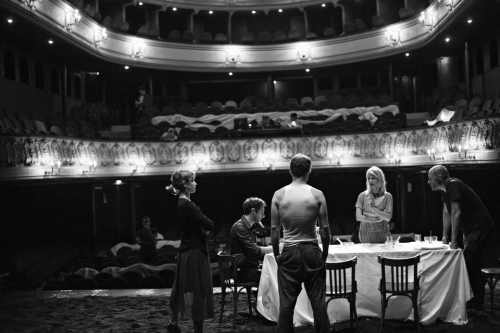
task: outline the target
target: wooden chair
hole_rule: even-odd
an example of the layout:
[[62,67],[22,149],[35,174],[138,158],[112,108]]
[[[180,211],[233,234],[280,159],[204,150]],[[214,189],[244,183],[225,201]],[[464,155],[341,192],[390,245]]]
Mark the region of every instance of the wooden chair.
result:
[[[357,263],[357,256],[349,260],[341,262],[326,263],[327,277],[329,284],[329,288],[327,287],[326,297],[329,297],[326,304],[327,308],[329,302],[335,299],[345,298],[349,302],[350,308],[350,328],[353,329],[353,316],[356,323],[357,330],[359,333],[359,326],[356,308],[356,303],[357,283],[355,279],[355,267]],[[348,280],[347,269],[351,269],[351,273],[350,284]]]
[[221,313],[219,323],[221,323],[223,316],[226,292],[226,288],[230,288],[232,290],[234,306],[234,314],[233,325],[236,325],[237,309],[237,303],[240,292],[244,289],[246,290],[250,316],[252,315],[251,293],[253,287],[258,289],[259,283],[254,282],[242,283],[238,282],[236,262],[237,262],[236,255],[224,255],[223,252],[219,252],[217,256],[222,294]]
[[[385,315],[385,311],[388,305],[389,299],[394,296],[405,296],[410,298],[412,302],[414,311],[414,316],[417,327],[417,331],[420,332],[418,304],[417,305],[419,288],[418,265],[420,259],[420,255],[409,258],[397,259],[383,257],[379,255],[378,257],[378,261],[381,265],[381,271],[382,277],[380,281],[379,288],[381,295],[381,317],[380,332],[382,332]],[[389,282],[386,278],[386,266],[390,267],[391,275],[391,279]],[[411,274],[409,267],[413,266],[413,282],[410,282]]]
[[494,293],[495,287],[497,283],[500,278],[500,268],[482,268],[481,271],[487,282],[490,290],[490,300],[491,304],[490,311],[490,315],[494,314],[493,313],[494,297]]

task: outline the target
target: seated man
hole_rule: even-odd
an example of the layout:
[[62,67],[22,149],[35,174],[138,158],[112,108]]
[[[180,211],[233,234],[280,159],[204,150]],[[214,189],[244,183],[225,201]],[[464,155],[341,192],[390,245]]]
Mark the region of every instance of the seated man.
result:
[[257,245],[255,232],[252,227],[256,224],[261,224],[261,219],[265,216],[264,212],[266,205],[261,198],[252,197],[245,200],[243,204],[244,215],[232,227],[230,232],[231,250],[232,255],[242,253],[244,256],[244,260],[237,263],[237,277],[239,282],[259,282],[261,274],[259,261],[265,254],[273,252],[271,246],[262,247]]
[[157,254],[156,247],[157,242],[156,238],[157,234],[156,229],[150,229],[151,222],[148,216],[144,216],[142,221],[143,229],[139,230],[136,238],[137,242],[140,246],[140,250],[141,256],[146,264],[151,260]]

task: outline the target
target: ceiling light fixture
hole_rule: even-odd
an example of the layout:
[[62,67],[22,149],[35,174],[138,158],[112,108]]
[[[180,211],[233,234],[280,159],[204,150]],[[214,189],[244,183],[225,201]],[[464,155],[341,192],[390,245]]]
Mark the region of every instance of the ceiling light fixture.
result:
[[256,14],[256,11],[254,10],[253,9],[252,14]]
[[124,67],[126,71],[127,70],[129,69],[129,66],[126,66]]
[[444,40],[447,42],[451,41],[450,40],[450,38],[448,37]]
[[470,24],[474,21],[472,19],[468,19],[467,22],[469,24]]
[[405,56],[408,57],[409,57],[410,53],[406,53]]
[[53,40],[49,40],[48,42],[49,44],[53,44],[54,43]]
[[141,6],[143,5],[143,2],[140,2],[138,3],[140,7]]
[[11,18],[8,18],[7,21],[10,25],[13,21]]
[[172,8],[173,11],[177,11],[177,8],[175,7]]
[[232,76],[234,74],[231,72],[229,72],[229,75]]
[[281,13],[281,12],[284,10],[280,9],[277,11]]
[[310,72],[310,68],[309,70],[308,68],[304,71],[309,72]]
[[213,14],[213,11],[211,10],[210,9],[209,14]]
[[323,2],[322,7],[326,7],[326,4],[324,3]]

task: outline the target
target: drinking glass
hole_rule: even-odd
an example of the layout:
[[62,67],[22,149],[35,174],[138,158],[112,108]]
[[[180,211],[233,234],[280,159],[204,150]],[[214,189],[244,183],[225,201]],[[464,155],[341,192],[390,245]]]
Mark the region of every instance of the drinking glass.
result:
[[421,240],[421,236],[422,235],[418,234],[413,235],[415,236],[415,242],[420,242]]
[[429,240],[432,242],[437,242],[438,241],[438,237],[436,236],[430,236],[431,239]]
[[386,241],[391,242],[393,241],[393,236],[391,235],[392,236],[387,236],[387,237]]
[[431,239],[431,237],[429,236],[425,236],[424,239],[425,243],[430,243]]
[[385,247],[388,248],[393,248],[393,246],[394,242],[391,240],[387,240],[385,243]]

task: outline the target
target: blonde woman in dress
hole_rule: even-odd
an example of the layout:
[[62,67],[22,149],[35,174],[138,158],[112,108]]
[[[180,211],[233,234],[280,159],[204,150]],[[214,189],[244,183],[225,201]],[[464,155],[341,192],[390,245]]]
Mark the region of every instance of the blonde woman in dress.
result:
[[391,194],[386,191],[386,183],[384,174],[380,168],[373,166],[366,171],[366,190],[359,194],[356,204],[356,220],[360,222],[359,237],[361,243],[384,243],[386,239],[390,234],[389,227],[389,222],[392,218],[393,206],[393,199]]

